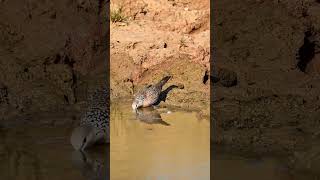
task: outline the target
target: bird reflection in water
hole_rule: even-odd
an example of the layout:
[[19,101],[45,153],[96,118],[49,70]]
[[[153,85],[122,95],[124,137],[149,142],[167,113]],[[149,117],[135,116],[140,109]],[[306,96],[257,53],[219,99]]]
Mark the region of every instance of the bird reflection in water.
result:
[[109,161],[110,157],[109,152],[110,147],[108,146],[107,148],[103,147],[98,147],[91,150],[87,152],[88,151],[74,151],[72,154],[72,163],[74,167],[78,169],[86,180],[109,180],[110,178],[110,171]]
[[[138,109],[135,111],[136,115],[136,119],[141,121],[142,122],[150,125],[150,126],[154,124],[158,124],[166,126],[170,126],[170,124],[162,120],[162,118],[160,114],[157,110],[152,107],[148,107],[146,108],[142,108]],[[153,128],[148,128],[151,129]]]

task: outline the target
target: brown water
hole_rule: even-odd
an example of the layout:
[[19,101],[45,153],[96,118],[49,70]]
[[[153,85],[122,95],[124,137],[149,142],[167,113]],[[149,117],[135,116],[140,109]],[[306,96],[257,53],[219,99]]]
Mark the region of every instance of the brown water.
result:
[[110,163],[110,176],[112,180],[152,180],[156,179],[163,180],[169,179],[178,180],[185,180],[194,179],[205,180],[210,179],[210,137],[209,120],[198,120],[196,113],[179,111],[175,111],[171,109],[164,109],[162,108],[154,110],[150,109],[144,109],[137,115],[132,111],[130,103],[123,102],[121,103],[113,103],[111,106],[111,117],[110,128],[111,132]]
[[212,178],[210,179],[217,180],[246,180],[250,179],[257,180],[255,179],[262,180],[316,180],[320,178],[316,175],[313,175],[309,173],[303,172],[298,172],[294,171],[287,166],[287,158],[283,157],[277,157],[256,156],[245,154],[241,154],[233,152],[228,149],[224,148],[215,148],[219,151],[212,150],[211,156],[212,160],[211,162]]
[[129,102],[114,102],[111,107],[111,120],[110,127],[111,131],[110,164],[111,162],[110,176],[112,180],[186,180],[207,180],[211,178],[215,180],[246,180],[250,179],[269,180],[300,180],[317,179],[311,175],[294,172],[287,167],[287,161],[276,157],[254,156],[251,154],[240,154],[231,149],[211,146],[211,158],[210,155],[210,138],[209,119],[198,119],[196,112],[189,112],[167,108],[145,109],[137,114],[131,111],[131,107]]
[[[97,147],[84,153],[75,152],[69,141],[70,134],[74,125],[73,126],[71,118],[64,118],[63,114],[58,117],[54,117],[49,115],[42,119],[32,118],[27,121],[34,122],[32,123],[11,125],[8,127],[2,124],[0,130],[0,170],[1,180],[86,180],[100,179],[98,180],[106,179],[107,173],[107,164],[109,156],[108,147]],[[24,121],[21,119],[17,119],[17,121]]]
[[[109,159],[111,164],[110,175],[112,180],[172,180],[186,180],[190,179],[208,180],[210,175],[216,180],[245,180],[249,179],[270,180],[314,180],[320,178],[312,175],[291,172],[286,166],[285,161],[272,157],[248,157],[244,155],[235,155],[228,150],[211,151],[212,162],[210,162],[209,127],[209,121],[205,119],[198,119],[196,113],[176,110],[169,108],[161,108],[154,111],[147,109],[137,115],[131,111],[130,103],[112,104],[111,111],[111,145],[110,149],[111,159],[109,153],[109,145],[99,146],[93,148],[84,153],[75,152],[70,144],[70,134],[78,120],[64,114],[47,115],[40,117],[31,117],[27,120],[19,118],[10,121],[10,123],[0,122],[0,170],[1,180],[103,180],[107,180],[109,176]],[[210,150],[218,150],[213,145]]]

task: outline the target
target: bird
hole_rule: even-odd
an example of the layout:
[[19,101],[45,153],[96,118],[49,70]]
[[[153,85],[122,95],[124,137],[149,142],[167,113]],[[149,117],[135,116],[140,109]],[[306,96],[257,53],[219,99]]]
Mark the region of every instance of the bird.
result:
[[77,150],[83,151],[88,148],[96,144],[106,143],[107,145],[110,141],[109,122],[110,117],[109,116],[108,103],[109,105],[109,95],[107,87],[101,89],[97,89],[89,99],[89,105],[86,111],[81,117],[79,126],[74,129],[71,135],[70,141],[73,147]]
[[153,85],[148,85],[139,91],[137,93],[134,97],[134,99],[132,105],[132,109],[135,110],[142,107],[148,107],[153,105],[157,102],[158,102],[162,89],[162,88],[167,82],[171,77],[172,76],[166,76],[163,78],[157,83]]
[[89,108],[100,108],[107,109],[108,111],[109,98],[109,92],[107,88],[106,87],[102,87],[95,90],[93,94],[89,97],[88,104],[89,104]]

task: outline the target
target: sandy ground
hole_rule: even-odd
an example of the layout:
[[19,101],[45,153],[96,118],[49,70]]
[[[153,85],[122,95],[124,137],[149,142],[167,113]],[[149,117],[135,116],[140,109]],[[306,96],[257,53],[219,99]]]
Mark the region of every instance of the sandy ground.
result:
[[210,42],[209,1],[205,0],[199,1],[159,1],[155,0],[147,1],[133,1],[129,0],[121,1],[111,1],[111,16],[121,10],[121,15],[124,20],[111,23],[110,29],[111,63],[111,98],[130,97],[138,90],[147,84],[158,82],[165,75],[169,74],[173,77],[164,88],[164,89],[172,85],[183,85],[184,89],[175,88],[170,91],[164,104],[168,104],[190,109],[202,110],[205,114],[209,115],[209,88],[210,82],[203,82],[203,78],[210,69],[209,59],[210,57]]

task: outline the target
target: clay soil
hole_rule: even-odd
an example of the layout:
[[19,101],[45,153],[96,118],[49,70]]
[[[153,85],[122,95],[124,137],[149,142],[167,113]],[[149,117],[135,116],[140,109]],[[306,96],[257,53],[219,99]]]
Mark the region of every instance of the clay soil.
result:
[[106,42],[109,34],[107,16],[108,10],[106,1],[78,1],[68,0],[52,1],[31,0],[21,1],[17,0],[9,1],[0,1],[0,110],[1,118],[4,119],[25,113],[36,113],[40,111],[63,111],[76,105],[79,110],[81,104],[84,104],[88,93],[93,90],[107,78],[108,43]]
[[[136,1],[130,0],[116,0],[111,2],[110,14],[111,18],[110,30],[111,72],[111,98],[132,98],[134,93],[147,84],[155,83],[166,75],[171,75],[172,79],[167,84],[164,89],[173,85],[181,87],[172,89],[168,94],[165,103],[161,103],[188,109],[199,110],[204,114],[209,115],[209,100],[210,94],[209,90],[210,82],[202,80],[210,70],[210,65],[209,61],[210,55],[210,8],[208,0],[192,1],[187,0],[177,1],[160,1],[154,0],[148,1],[140,0]],[[123,20],[118,20],[112,16],[121,16]]]
[[[274,154],[284,154],[288,156],[288,163],[291,167],[319,174],[320,96],[320,65],[320,3],[316,0],[279,0],[275,1],[253,0],[220,0],[213,3],[213,17],[211,25],[213,40],[210,47],[210,16],[209,0],[170,0],[166,1],[148,0],[116,0],[111,2],[110,43],[110,68],[111,98],[131,98],[134,93],[143,86],[157,81],[168,74],[173,76],[165,88],[172,85],[183,85],[183,89],[176,88],[171,90],[162,105],[171,105],[200,111],[202,115],[209,115],[209,98],[211,93],[211,120],[212,146],[224,144],[231,146],[238,151]],[[1,0],[0,5],[0,107],[1,119],[22,114],[43,111],[64,111],[69,108],[79,110],[85,102],[88,93],[93,90],[107,78],[108,40],[108,29],[106,1],[58,0],[54,1],[30,0]],[[211,59],[214,66],[210,68],[210,48],[212,52]]]
[[214,71],[212,75],[212,109],[211,113],[212,121],[212,141],[214,145],[228,144],[238,151],[248,151],[262,154],[266,153],[271,154],[289,155],[288,164],[292,167],[319,174],[319,134],[320,102],[319,98],[320,90],[319,72],[320,52],[320,5],[319,1],[294,0],[290,1],[283,0],[277,1],[251,0],[244,1],[240,0],[224,0],[213,3],[213,39],[212,43]]

